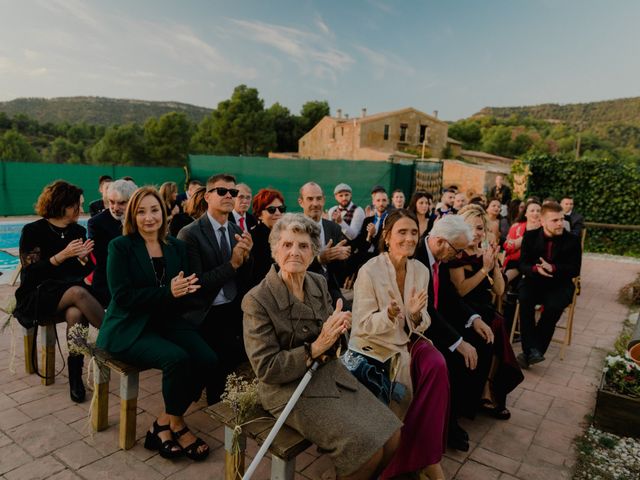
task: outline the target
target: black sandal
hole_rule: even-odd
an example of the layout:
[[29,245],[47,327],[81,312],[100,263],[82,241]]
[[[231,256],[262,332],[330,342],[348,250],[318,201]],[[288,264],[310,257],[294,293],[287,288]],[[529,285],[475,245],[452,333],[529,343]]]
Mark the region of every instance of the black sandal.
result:
[[[200,438],[196,437],[195,441],[186,447],[182,447],[185,455],[189,458],[195,461],[201,461],[207,458],[210,452],[210,449],[207,443]],[[178,441],[178,439],[190,431],[186,425],[183,429],[177,432],[172,432],[175,440]],[[207,446],[207,449],[203,451],[199,451],[199,449],[202,445]]]
[[159,451],[160,456],[167,459],[173,459],[182,456],[185,452],[176,440],[172,438],[168,440],[162,441],[158,434],[161,432],[170,430],[170,425],[159,426],[156,419],[153,424],[153,431],[147,431],[144,448],[154,451]]
[[511,416],[510,411],[504,406],[500,406],[494,405],[491,401],[487,399],[483,399],[480,406],[480,411],[488,415],[500,420],[508,420]]

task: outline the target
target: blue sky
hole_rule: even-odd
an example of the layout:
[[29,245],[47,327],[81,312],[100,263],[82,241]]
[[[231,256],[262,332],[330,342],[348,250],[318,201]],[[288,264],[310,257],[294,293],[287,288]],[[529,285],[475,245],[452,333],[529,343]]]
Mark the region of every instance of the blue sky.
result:
[[357,116],[363,106],[373,113],[412,106],[429,113],[437,109],[443,119],[454,120],[468,116],[485,106],[505,106],[592,101],[640,95],[640,27],[640,2],[629,0],[604,1],[582,0],[387,1],[379,0],[218,1],[118,0],[85,2],[78,0],[0,0],[0,101],[21,97],[46,97],[88,95],[151,100],[175,100],[213,108],[241,83],[257,88],[267,107],[277,101],[296,113],[307,100],[327,100],[332,108]]

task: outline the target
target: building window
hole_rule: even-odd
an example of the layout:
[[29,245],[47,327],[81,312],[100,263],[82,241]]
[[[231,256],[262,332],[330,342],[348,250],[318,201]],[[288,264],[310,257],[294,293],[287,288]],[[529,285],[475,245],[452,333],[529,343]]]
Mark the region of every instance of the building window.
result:
[[400,127],[400,141],[402,142],[406,142],[407,138],[407,133],[408,125],[406,124],[401,124]]
[[332,128],[331,135],[331,139],[335,140],[335,128],[336,127]]
[[389,138],[389,126],[390,125],[386,124],[384,126],[384,140],[388,140]]
[[427,135],[427,126],[425,125],[420,125],[419,136],[419,143],[422,143],[426,141],[424,140],[428,140]]
[[344,127],[341,127],[341,136],[344,136]]

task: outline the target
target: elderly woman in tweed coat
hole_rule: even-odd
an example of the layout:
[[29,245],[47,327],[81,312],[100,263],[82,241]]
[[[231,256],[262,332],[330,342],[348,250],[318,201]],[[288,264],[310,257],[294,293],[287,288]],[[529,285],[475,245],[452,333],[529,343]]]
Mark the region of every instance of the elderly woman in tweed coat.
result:
[[290,415],[285,422],[329,454],[334,462],[338,479],[364,479],[375,478],[390,460],[398,445],[400,422],[391,411],[358,382],[336,357],[335,346],[350,327],[351,313],[341,311],[342,305],[340,301],[332,313],[331,302],[324,277],[306,270],[320,250],[320,231],[317,224],[300,214],[286,214],[273,228],[269,238],[272,252],[278,268],[273,266],[263,281],[246,295],[242,303],[244,314],[244,338],[247,354],[259,381],[259,394],[263,407],[276,416],[280,414],[301,379],[314,360],[321,359],[324,363],[315,374]]

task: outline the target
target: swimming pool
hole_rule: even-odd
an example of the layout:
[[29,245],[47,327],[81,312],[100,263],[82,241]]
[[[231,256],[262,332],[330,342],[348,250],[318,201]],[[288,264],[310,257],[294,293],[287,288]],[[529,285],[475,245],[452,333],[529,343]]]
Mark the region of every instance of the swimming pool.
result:
[[[2,222],[0,225],[0,250],[7,249],[17,249],[19,246],[19,242],[22,229],[25,224],[30,222]],[[16,251],[16,256],[10,254],[4,251],[0,251],[0,270],[9,271],[15,269],[19,262]],[[87,219],[80,219],[78,223],[82,224],[86,229],[87,223]]]

